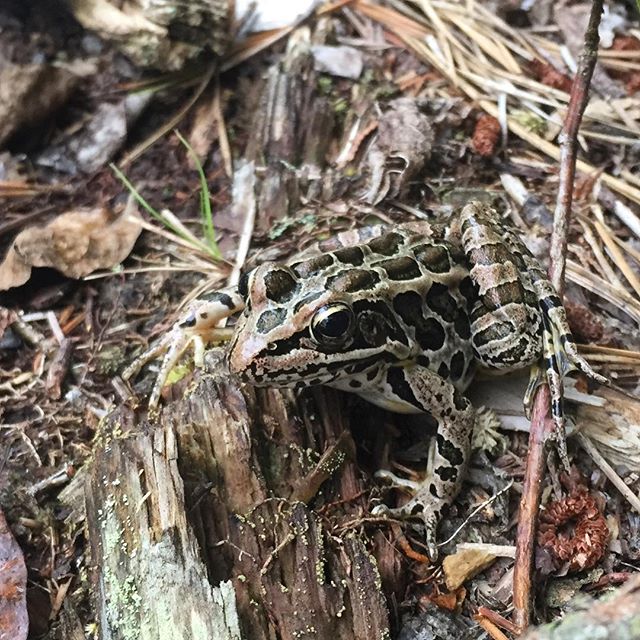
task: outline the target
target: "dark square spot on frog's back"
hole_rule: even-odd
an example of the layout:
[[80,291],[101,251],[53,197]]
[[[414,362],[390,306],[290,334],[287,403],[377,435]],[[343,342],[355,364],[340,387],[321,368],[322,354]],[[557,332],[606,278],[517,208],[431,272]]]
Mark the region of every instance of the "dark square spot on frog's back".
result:
[[457,351],[454,355],[451,360],[450,367],[450,378],[452,381],[456,381],[460,379],[464,373],[465,365],[465,359],[464,355],[461,351]]
[[435,281],[431,286],[426,296],[426,302],[429,308],[435,313],[449,323],[455,320],[457,313],[457,307],[455,299],[449,294],[449,288],[445,285]]
[[299,289],[299,283],[291,273],[286,269],[274,269],[265,275],[264,279],[267,298],[276,302],[289,302]]
[[406,281],[422,277],[422,273],[418,264],[415,260],[407,256],[403,256],[398,258],[394,258],[373,263],[372,266],[380,267],[384,269],[389,279],[396,281]]
[[398,249],[404,242],[403,236],[399,234],[391,232],[383,235],[370,241],[368,244],[369,249],[374,253],[386,256],[391,256],[396,254]]
[[449,253],[445,247],[441,245],[419,245],[413,248],[414,255],[418,261],[424,265],[427,269],[433,273],[446,273],[450,270],[451,266],[449,258]]
[[363,264],[364,256],[362,249],[356,246],[351,247],[346,247],[335,251],[334,255],[336,259],[343,263],[359,266]]
[[302,278],[308,277],[316,274],[320,272],[333,264],[334,260],[333,256],[330,254],[324,254],[293,264],[291,267],[294,273],[298,276]]
[[351,293],[360,291],[373,289],[380,281],[380,277],[376,272],[363,269],[350,269],[341,271],[334,276],[327,279],[327,288],[336,292],[344,292]]

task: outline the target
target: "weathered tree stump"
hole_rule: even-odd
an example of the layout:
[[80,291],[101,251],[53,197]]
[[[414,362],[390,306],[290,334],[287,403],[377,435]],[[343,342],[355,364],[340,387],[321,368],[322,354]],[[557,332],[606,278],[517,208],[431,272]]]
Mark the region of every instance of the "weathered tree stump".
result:
[[208,581],[206,569],[201,563],[196,542],[186,518],[183,484],[178,471],[175,432],[161,423],[156,426],[137,425],[132,411],[123,408],[112,415],[105,426],[103,443],[97,447],[86,486],[86,510],[92,561],[96,611],[102,639],[152,639],[163,638],[239,639],[240,635],[232,585],[225,581],[213,587]]
[[[340,482],[346,506],[332,506],[330,494],[317,500],[323,509],[322,515],[290,496],[300,493],[317,477],[319,456],[313,452],[312,438],[327,439],[322,448],[337,451],[333,444],[350,440],[298,424],[291,394],[270,390],[240,389],[225,370],[220,349],[207,356],[207,374],[196,373],[197,386],[161,411],[156,423],[136,423],[134,413],[126,408],[114,413],[105,424],[102,443],[97,449],[86,489],[88,529],[92,552],[96,602],[103,639],[172,637],[177,638],[295,638],[370,639],[389,638],[388,614],[376,562],[356,530],[340,532],[340,520],[349,520],[368,507],[353,464],[348,463],[330,483]],[[336,452],[334,460],[346,458]]]

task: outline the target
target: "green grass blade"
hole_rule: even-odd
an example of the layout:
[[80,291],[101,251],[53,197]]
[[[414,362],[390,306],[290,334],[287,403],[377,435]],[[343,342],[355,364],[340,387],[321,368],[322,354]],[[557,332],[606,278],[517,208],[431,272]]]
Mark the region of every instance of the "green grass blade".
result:
[[177,129],[174,132],[182,144],[185,146],[195,165],[199,175],[200,185],[200,211],[204,235],[208,244],[211,248],[213,253],[219,258],[221,254],[217,244],[213,222],[213,216],[211,206],[210,194],[205,174],[202,166],[197,155],[189,143],[180,133]]
[[207,244],[199,242],[194,242],[194,238],[190,236],[169,220],[161,213],[154,209],[122,172],[115,164],[111,163],[110,167],[114,173],[127,189],[142,208],[149,213],[149,215],[182,239],[199,250],[204,251],[216,259],[220,259],[220,253],[217,247],[214,249]]

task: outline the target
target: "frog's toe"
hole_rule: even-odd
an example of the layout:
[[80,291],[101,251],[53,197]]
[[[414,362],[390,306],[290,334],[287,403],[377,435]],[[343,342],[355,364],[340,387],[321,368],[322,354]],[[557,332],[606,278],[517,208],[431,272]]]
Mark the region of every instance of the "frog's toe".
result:
[[372,509],[372,514],[377,516],[407,521],[412,520],[418,520],[421,525],[421,527],[428,553],[429,559],[433,562],[437,561],[438,553],[438,547],[436,541],[436,532],[439,519],[439,515],[432,505],[427,504],[416,497],[400,507],[392,508],[385,505],[378,505]]
[[171,371],[193,338],[180,328],[176,326],[159,341],[133,361],[122,373],[122,379],[128,380],[138,374],[141,368],[164,353],[164,355],[149,398],[149,409],[156,409],[159,403],[161,392],[168,378]]
[[415,493],[419,490],[423,483],[402,478],[386,470],[379,470],[375,473],[375,477],[384,481],[390,486],[394,488],[405,489]]
[[136,376],[143,367],[163,353],[167,348],[166,339],[163,339],[154,344],[140,355],[131,363],[125,368],[121,375],[124,380],[128,380]]

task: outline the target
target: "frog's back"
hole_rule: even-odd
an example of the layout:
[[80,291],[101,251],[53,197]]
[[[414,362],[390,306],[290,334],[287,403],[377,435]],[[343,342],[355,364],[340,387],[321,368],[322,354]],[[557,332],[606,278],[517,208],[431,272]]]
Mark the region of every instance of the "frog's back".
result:
[[473,354],[470,338],[470,314],[476,295],[461,247],[456,238],[447,237],[446,226],[412,223],[395,228],[373,227],[346,233],[319,245],[319,251],[314,255],[293,261],[289,266],[298,281],[301,294],[299,300],[311,300],[329,290],[335,299],[349,303],[357,319],[385,328],[386,338],[395,343],[404,343],[408,348],[395,350],[397,361],[414,361],[433,370],[463,390],[467,385],[473,372]]

